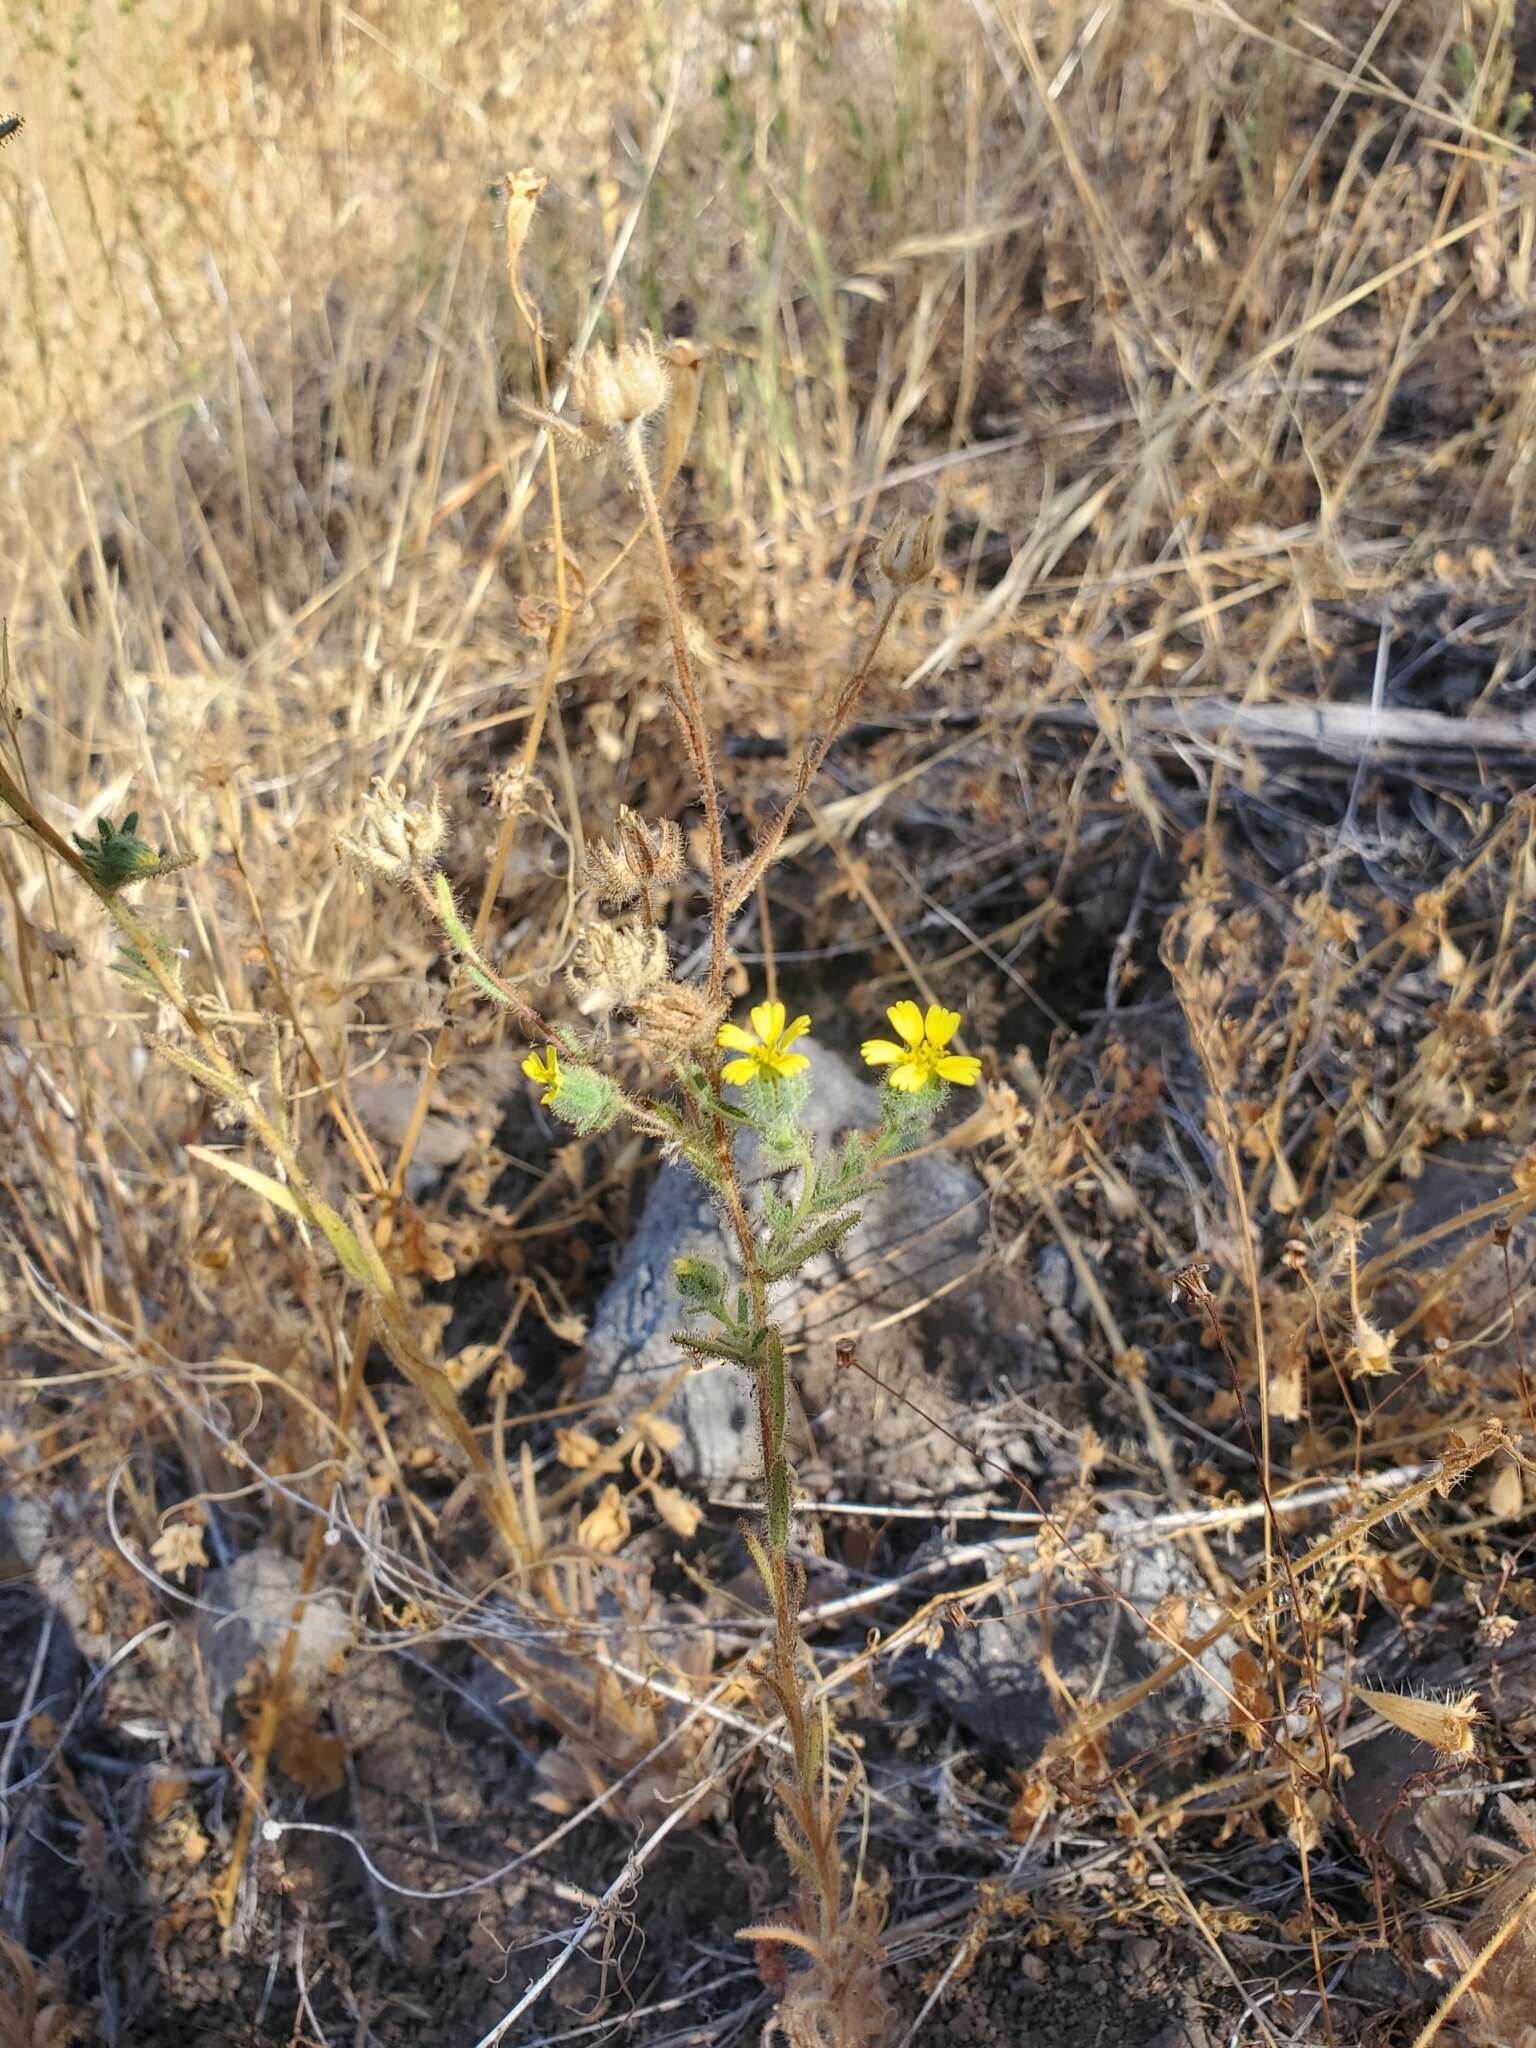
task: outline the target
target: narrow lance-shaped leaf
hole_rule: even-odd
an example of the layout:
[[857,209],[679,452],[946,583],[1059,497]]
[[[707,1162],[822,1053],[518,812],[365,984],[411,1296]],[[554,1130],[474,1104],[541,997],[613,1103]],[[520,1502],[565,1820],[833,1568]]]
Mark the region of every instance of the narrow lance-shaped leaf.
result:
[[769,1476],[768,1516],[770,1547],[773,1552],[782,1553],[787,1546],[791,1511],[791,1484],[788,1463],[780,1454],[773,1460]]

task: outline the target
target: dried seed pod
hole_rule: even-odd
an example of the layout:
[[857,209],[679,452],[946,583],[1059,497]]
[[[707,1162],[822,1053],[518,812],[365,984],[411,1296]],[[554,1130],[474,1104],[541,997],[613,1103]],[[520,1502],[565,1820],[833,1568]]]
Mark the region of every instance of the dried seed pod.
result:
[[581,934],[565,981],[583,1016],[603,1016],[615,1010],[632,1010],[641,1000],[668,979],[669,963],[665,935],[639,919],[613,924],[594,920]]
[[585,423],[592,429],[620,430],[640,421],[666,406],[669,388],[668,371],[648,333],[640,341],[623,344],[612,353],[601,343],[594,344],[570,372],[571,395]]
[[339,851],[360,868],[373,872],[390,882],[403,882],[414,876],[426,876],[435,870],[448,834],[448,820],[435,787],[427,803],[410,799],[404,783],[391,785],[379,776],[362,800],[362,818],[356,830],[339,833],[336,843]]
[[680,826],[667,819],[653,826],[626,806],[619,807],[612,845],[597,841],[589,848],[586,879],[605,907],[621,908],[640,897],[646,897],[649,916],[651,891],[668,888],[680,880],[685,872],[684,844]]
[[898,516],[882,540],[877,557],[878,566],[885,578],[898,588],[908,588],[926,580],[933,572],[938,559],[939,531],[937,516],[930,512],[913,524],[903,514]]
[[703,345],[689,338],[680,337],[671,341],[662,353],[671,372],[672,386],[665,426],[665,437],[661,463],[661,491],[675,477],[686,455],[696,422],[702,385],[703,366],[708,352]]
[[521,255],[539,198],[547,186],[547,178],[529,167],[505,173],[503,181],[507,197],[505,228],[506,271],[513,290],[517,290]]
[[701,1054],[713,1045],[716,1033],[728,1007],[724,998],[711,999],[701,987],[669,982],[646,996],[633,1010],[639,1034],[667,1054]]
[[1389,1373],[1395,1370],[1392,1360],[1394,1339],[1392,1334],[1381,1329],[1362,1313],[1356,1316],[1353,1330],[1354,1342],[1345,1364],[1352,1377],[1361,1378]]
[[1425,1743],[1444,1757],[1464,1757],[1476,1754],[1474,1727],[1478,1720],[1477,1703],[1479,1695],[1474,1690],[1455,1699],[1440,1700],[1356,1687],[1354,1696],[1401,1731]]

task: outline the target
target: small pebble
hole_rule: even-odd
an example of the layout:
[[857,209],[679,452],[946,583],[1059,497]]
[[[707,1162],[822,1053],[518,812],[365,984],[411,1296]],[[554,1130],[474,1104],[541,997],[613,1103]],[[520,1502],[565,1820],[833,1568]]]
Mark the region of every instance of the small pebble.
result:
[[1065,1309],[1071,1296],[1074,1277],[1069,1257],[1063,1247],[1053,1243],[1042,1248],[1037,1261],[1037,1290],[1044,1306],[1049,1310]]
[[1050,1309],[1047,1319],[1047,1329],[1058,1350],[1071,1359],[1082,1355],[1084,1348],[1081,1334],[1069,1311],[1061,1307]]

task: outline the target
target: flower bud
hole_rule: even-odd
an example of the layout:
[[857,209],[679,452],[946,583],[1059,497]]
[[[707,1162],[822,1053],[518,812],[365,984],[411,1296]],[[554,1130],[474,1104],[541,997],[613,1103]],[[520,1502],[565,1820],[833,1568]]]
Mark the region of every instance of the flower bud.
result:
[[606,1131],[614,1124],[622,1107],[622,1096],[616,1084],[594,1068],[567,1063],[560,1069],[560,1085],[552,1100],[546,1096],[549,1106],[580,1135],[585,1136]]
[[567,1058],[563,1061],[556,1046],[549,1043],[542,1054],[533,1049],[522,1062],[522,1072],[541,1089],[540,1102],[585,1135],[605,1130],[617,1119],[623,1099],[615,1084],[595,1069]]

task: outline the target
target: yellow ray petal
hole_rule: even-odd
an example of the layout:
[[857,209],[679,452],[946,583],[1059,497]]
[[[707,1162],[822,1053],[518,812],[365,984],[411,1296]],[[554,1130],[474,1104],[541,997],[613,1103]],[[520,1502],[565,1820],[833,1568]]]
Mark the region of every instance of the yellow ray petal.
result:
[[749,1014],[753,1028],[765,1044],[772,1044],[783,1030],[786,1013],[783,1004],[778,1002],[765,1002],[754,1007]]
[[811,1021],[808,1015],[802,1014],[786,1027],[779,1036],[778,1045],[781,1051],[785,1050],[810,1029]]
[[757,1064],[752,1058],[741,1058],[727,1063],[722,1070],[722,1080],[731,1085],[746,1085],[752,1081],[757,1071]]
[[901,1064],[894,1066],[888,1077],[889,1085],[900,1092],[913,1093],[921,1092],[927,1082],[927,1074],[920,1064],[905,1059]]
[[807,1055],[796,1053],[784,1054],[780,1052],[775,1061],[776,1071],[787,1079],[809,1068],[811,1063]]
[[721,1047],[738,1052],[751,1053],[757,1051],[757,1041],[738,1025],[726,1023],[720,1026],[717,1036],[717,1042]]
[[871,1039],[862,1043],[861,1055],[865,1063],[874,1066],[889,1065],[905,1059],[907,1055],[906,1048],[887,1040]]
[[923,1032],[923,1016],[916,1003],[908,999],[900,1001],[888,1009],[888,1019],[898,1035],[910,1049],[920,1042]]
[[559,1079],[558,1061],[555,1047],[551,1044],[542,1055],[535,1049],[530,1051],[522,1063],[522,1072],[531,1079],[544,1086],[554,1085]]
[[924,1034],[930,1045],[940,1050],[949,1043],[955,1034],[961,1021],[960,1014],[933,1003],[928,1008],[924,1022]]
[[981,1061],[975,1056],[949,1054],[940,1058],[936,1064],[936,1071],[942,1079],[961,1086],[975,1086],[981,1073]]

